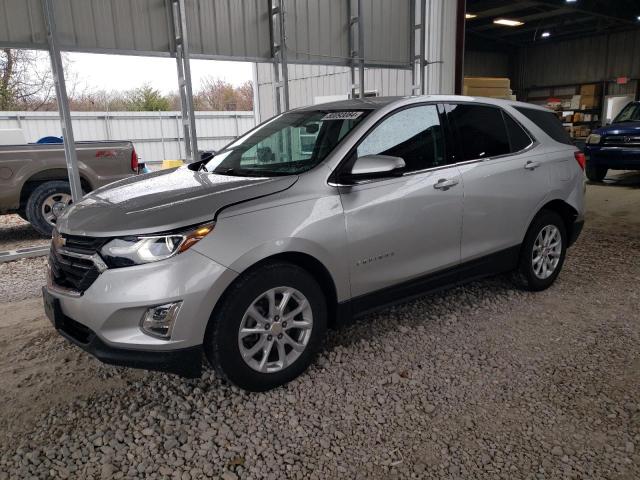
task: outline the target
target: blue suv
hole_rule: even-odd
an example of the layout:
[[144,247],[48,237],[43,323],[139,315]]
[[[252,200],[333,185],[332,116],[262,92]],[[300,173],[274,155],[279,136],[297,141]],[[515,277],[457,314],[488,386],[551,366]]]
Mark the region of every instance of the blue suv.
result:
[[609,169],[622,170],[640,170],[640,102],[631,102],[621,111],[611,124],[595,130],[587,139],[585,150],[587,156],[586,173],[589,180],[599,182],[604,179]]

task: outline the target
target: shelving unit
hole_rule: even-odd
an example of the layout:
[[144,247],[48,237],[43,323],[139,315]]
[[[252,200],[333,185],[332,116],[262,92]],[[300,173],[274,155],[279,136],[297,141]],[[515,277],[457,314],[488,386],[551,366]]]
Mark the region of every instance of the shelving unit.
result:
[[[571,84],[529,88],[525,93],[525,101],[536,104],[547,106],[555,111],[561,121],[572,137],[577,140],[586,139],[593,129],[601,125],[603,106],[602,83],[582,83],[580,84]],[[577,101],[580,108],[571,108]],[[550,99],[555,99],[560,102],[549,103]],[[587,103],[582,103],[584,99]]]

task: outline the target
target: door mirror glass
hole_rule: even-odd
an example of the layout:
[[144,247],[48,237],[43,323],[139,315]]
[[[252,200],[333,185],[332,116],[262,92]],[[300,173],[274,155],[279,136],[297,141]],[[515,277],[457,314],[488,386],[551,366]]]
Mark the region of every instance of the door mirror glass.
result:
[[403,159],[399,157],[384,155],[366,155],[356,159],[349,173],[353,179],[376,178],[401,174],[406,165]]

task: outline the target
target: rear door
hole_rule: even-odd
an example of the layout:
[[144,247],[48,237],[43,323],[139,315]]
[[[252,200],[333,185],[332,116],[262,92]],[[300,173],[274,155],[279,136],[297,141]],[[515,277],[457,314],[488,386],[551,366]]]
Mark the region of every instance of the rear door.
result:
[[549,192],[549,184],[547,167],[542,149],[536,148],[532,137],[514,118],[501,108],[489,105],[460,103],[446,105],[447,117],[457,146],[457,159],[464,186],[464,209],[462,226],[461,261],[465,262],[503,251],[518,245],[522,242],[532,216],[542,203]]
[[[459,170],[450,164],[445,148],[444,133],[436,105],[417,105],[394,112],[372,128],[359,145],[350,160],[370,154],[381,154],[402,157],[407,165],[403,175],[367,181],[350,186],[339,187],[344,209],[349,252],[352,295],[356,297],[404,282],[438,270],[457,265],[460,259],[460,241],[462,206],[462,186]],[[448,181],[450,186],[443,188],[443,181]]]

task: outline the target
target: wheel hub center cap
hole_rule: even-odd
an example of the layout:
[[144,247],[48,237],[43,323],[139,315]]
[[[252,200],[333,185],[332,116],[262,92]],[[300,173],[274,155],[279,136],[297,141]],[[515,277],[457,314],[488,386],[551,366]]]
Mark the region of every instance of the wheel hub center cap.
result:
[[271,326],[270,331],[271,329],[272,334],[277,335],[278,335],[283,332],[282,324],[274,322]]
[[60,216],[63,212],[66,206],[64,203],[60,202],[56,202],[52,207],[52,211],[53,213],[56,217]]

